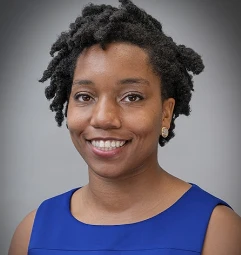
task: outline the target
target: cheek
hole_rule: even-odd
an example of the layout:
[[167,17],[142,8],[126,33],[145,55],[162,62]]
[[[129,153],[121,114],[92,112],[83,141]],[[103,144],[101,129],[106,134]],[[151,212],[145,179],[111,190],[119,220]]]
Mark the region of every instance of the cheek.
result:
[[70,107],[68,109],[67,116],[67,120],[70,133],[71,132],[80,132],[84,129],[88,119],[88,113],[82,109],[81,109],[77,107],[71,107],[71,104]]
[[141,137],[147,136],[154,136],[155,138],[159,138],[162,123],[161,114],[157,111],[151,110],[147,112],[141,112],[134,114],[128,115],[128,116],[125,120],[125,126],[127,126],[137,135]]

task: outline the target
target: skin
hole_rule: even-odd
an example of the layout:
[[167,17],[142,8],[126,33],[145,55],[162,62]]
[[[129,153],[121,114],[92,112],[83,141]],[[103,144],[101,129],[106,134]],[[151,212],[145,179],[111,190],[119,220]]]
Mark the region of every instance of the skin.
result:
[[[129,178],[131,176],[149,169],[159,169],[157,158],[158,141],[161,131],[162,124],[169,127],[175,101],[171,98],[167,100],[163,106],[161,100],[160,81],[159,77],[154,74],[150,65],[148,65],[148,58],[145,52],[136,46],[131,46],[127,44],[112,44],[104,52],[99,46],[95,46],[83,52],[77,62],[73,82],[72,92],[70,96],[68,110],[68,124],[71,137],[76,148],[88,165],[90,176],[95,175],[97,178],[117,180]],[[122,153],[117,154],[113,157],[99,157],[92,153],[90,146],[86,139],[90,140],[96,138],[104,138],[109,137],[118,140],[127,140],[129,141]],[[133,79],[144,79],[147,82],[134,82]],[[77,100],[73,97],[80,95]],[[136,161],[132,161],[135,154]],[[129,98],[133,94],[134,99]],[[86,95],[88,98],[81,98]],[[83,81],[89,81],[90,84]],[[82,81],[81,85],[78,84]]]
[[[87,163],[89,174],[89,184],[76,193],[79,206],[85,205],[85,211],[75,208],[75,217],[82,221],[97,224],[108,224],[129,223],[144,219],[165,209],[189,189],[190,185],[174,178],[162,170],[157,161],[158,140],[163,126],[169,128],[175,103],[175,99],[171,98],[161,102],[160,78],[154,73],[146,52],[138,47],[133,45],[120,43],[114,43],[109,45],[105,51],[97,45],[85,50],[78,59],[74,75],[72,91],[69,100],[67,118],[71,138],[77,150]],[[94,139],[103,140],[107,137],[111,140],[121,140],[128,141],[120,150],[112,155],[104,156],[96,154],[93,147],[89,141]],[[174,192],[173,185],[174,181],[179,185]],[[147,212],[145,208],[153,208]],[[166,196],[169,192],[170,196]]]
[[[163,126],[169,128],[175,102],[172,97],[162,102],[161,93],[160,78],[155,75],[149,62],[147,53],[139,47],[124,43],[111,43],[104,52],[97,44],[86,50],[79,56],[76,66],[70,98],[67,117],[70,135],[74,145],[88,165],[89,183],[74,193],[71,200],[71,213],[77,219],[85,223],[98,225],[123,224],[137,222],[151,217],[165,210],[174,203],[190,188],[190,184],[172,176],[159,166],[157,158],[158,139]],[[208,228],[202,254],[207,255],[241,255],[241,221],[239,216],[230,209],[224,206],[217,206],[213,211]],[[15,231],[9,251],[9,255],[26,255],[32,226],[36,210],[25,217]],[[122,148],[113,152],[103,153],[97,150],[90,144],[89,140],[106,138],[128,141]]]

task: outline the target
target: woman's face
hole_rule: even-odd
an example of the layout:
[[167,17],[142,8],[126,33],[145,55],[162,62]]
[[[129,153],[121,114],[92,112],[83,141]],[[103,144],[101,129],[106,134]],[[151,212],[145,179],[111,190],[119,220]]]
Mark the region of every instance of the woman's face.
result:
[[73,81],[72,89],[69,100],[67,119],[71,138],[76,148],[88,165],[90,174],[92,173],[102,177],[111,178],[117,178],[129,176],[149,169],[158,165],[157,160],[157,154],[158,142],[162,126],[169,128],[171,118],[174,105],[174,99],[169,99],[162,103],[161,98],[160,79],[152,70],[147,53],[142,49],[134,45],[123,43],[113,43],[108,45],[105,51],[99,45],[95,45],[83,51],[77,61]]

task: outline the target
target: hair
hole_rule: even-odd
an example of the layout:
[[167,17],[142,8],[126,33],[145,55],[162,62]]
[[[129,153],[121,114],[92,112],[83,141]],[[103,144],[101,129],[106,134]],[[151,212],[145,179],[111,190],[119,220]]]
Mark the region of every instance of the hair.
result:
[[152,66],[155,73],[160,77],[161,95],[162,100],[172,97],[176,100],[168,136],[165,138],[160,135],[159,140],[160,146],[164,146],[170,139],[174,137],[175,119],[181,114],[188,116],[190,113],[190,104],[193,88],[193,78],[192,74],[196,75],[203,71],[204,67],[201,57],[193,50],[183,45],[177,45],[171,38],[164,34],[161,23],[143,10],[139,8],[129,0],[119,0],[120,4],[119,8],[108,5],[95,5],[91,3],[82,10],[82,16],[77,17],[74,23],[71,23],[68,31],[62,32],[56,41],[51,47],[50,54],[53,58],[44,72],[42,77],[39,81],[44,82],[50,78],[50,85],[45,88],[45,95],[48,100],[52,100],[49,108],[56,113],[55,119],[59,127],[67,116],[68,102],[71,90],[76,62],[78,57],[84,49],[93,45],[98,44],[105,50],[106,45],[113,42],[124,42],[134,44],[147,51]]

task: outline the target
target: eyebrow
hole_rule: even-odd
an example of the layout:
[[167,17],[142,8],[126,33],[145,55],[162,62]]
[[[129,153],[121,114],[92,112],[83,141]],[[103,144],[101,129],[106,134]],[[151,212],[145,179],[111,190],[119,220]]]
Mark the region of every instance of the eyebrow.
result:
[[[123,79],[117,82],[119,83],[116,84],[120,85],[137,84],[137,85],[140,84],[148,85],[149,87],[150,83],[149,81],[142,78],[125,78],[127,79]],[[83,79],[85,80],[75,80],[73,83],[73,85],[81,86],[82,85],[95,85],[95,83],[90,80],[89,80]]]
[[73,85],[79,85],[77,86],[84,85],[94,85],[94,83],[92,81],[88,80],[75,80],[73,83]]
[[128,78],[121,80],[117,83],[121,85],[135,84],[139,84],[150,85],[149,81],[142,78]]

